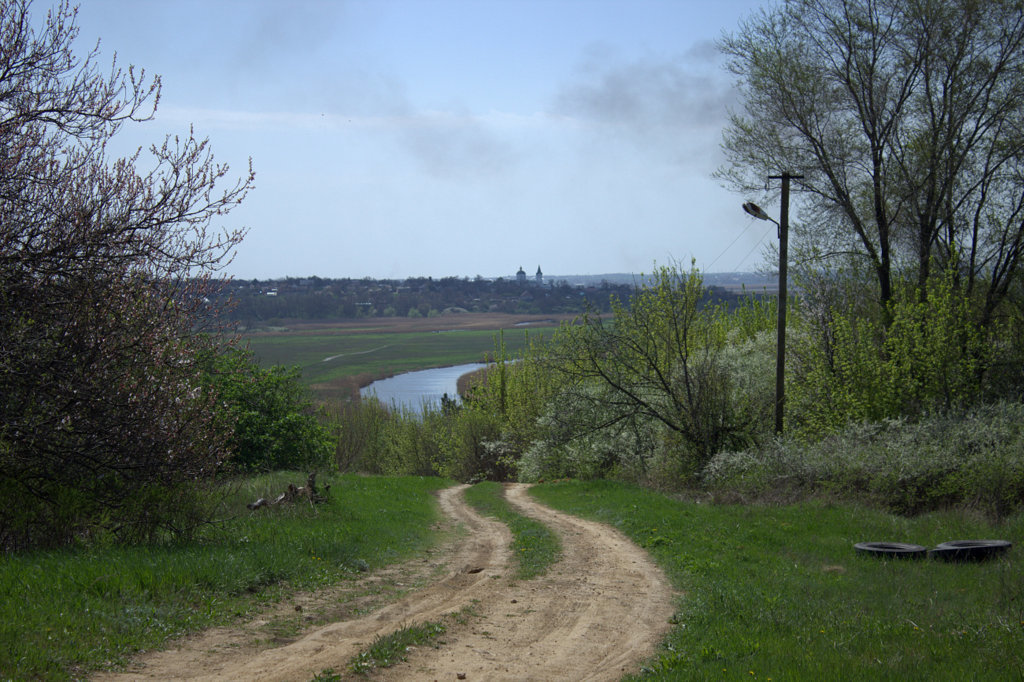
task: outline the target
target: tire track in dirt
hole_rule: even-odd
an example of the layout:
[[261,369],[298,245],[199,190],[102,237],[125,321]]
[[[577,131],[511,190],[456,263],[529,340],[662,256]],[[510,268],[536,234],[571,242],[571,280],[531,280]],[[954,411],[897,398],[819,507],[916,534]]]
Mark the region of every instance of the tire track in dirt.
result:
[[464,502],[461,485],[439,493],[443,513],[468,529],[468,534],[444,553],[442,578],[368,615],[347,618],[308,630],[295,640],[271,649],[254,645],[251,628],[216,628],[181,641],[177,648],[141,656],[127,672],[97,675],[96,680],[308,680],[325,669],[344,672],[350,660],[378,637],[415,623],[433,621],[471,605],[473,614],[464,625],[450,625],[437,648],[423,647],[410,652],[408,662],[370,674],[370,679],[389,680],[455,679],[461,673],[468,680],[616,680],[653,652],[673,611],[673,595],[666,580],[645,553],[612,528],[556,512],[531,500],[524,485],[514,484],[505,488],[508,499],[518,510],[547,524],[561,536],[564,557],[543,576],[527,581],[512,580],[511,536],[505,524],[479,515]]
[[528,581],[498,583],[489,599],[475,606],[479,618],[445,637],[446,644],[438,649],[423,648],[413,653],[405,664],[379,673],[373,679],[390,680],[456,679],[459,674],[470,680],[618,680],[652,654],[667,629],[674,610],[674,595],[663,574],[646,553],[613,528],[560,513],[537,503],[527,494],[527,486],[515,484],[506,487],[506,498],[520,512],[539,520],[557,532],[563,544],[563,558],[544,576]]

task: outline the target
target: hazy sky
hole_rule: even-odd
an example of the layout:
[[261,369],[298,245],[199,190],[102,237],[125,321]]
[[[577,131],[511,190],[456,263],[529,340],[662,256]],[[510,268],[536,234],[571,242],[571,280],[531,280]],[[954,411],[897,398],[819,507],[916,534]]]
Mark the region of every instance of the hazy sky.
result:
[[[101,37],[103,55],[162,75],[165,88],[156,120],[133,128],[123,143],[137,145],[194,127],[199,137],[209,137],[216,157],[243,174],[250,156],[257,174],[256,189],[224,224],[248,226],[249,232],[228,272],[241,278],[296,276],[403,278],[409,276],[509,276],[519,268],[555,275],[650,271],[653,264],[693,258],[706,271],[752,270],[762,262],[762,246],[774,238],[774,225],[749,218],[740,208],[742,200],[709,176],[721,161],[719,146],[724,118],[736,95],[712,42],[764,3],[747,0],[82,0],[78,21],[84,46]],[[36,0],[35,12],[44,12],[48,3]]]

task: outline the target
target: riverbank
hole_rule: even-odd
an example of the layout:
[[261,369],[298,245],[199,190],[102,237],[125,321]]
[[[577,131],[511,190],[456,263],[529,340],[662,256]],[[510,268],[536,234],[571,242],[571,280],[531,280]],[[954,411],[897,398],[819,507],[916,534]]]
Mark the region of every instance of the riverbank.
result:
[[486,368],[488,363],[470,363],[408,372],[375,381],[360,389],[360,397],[365,398],[374,396],[385,405],[393,406],[421,414],[426,406],[440,407],[444,396],[456,401],[460,400],[461,392],[458,385],[464,376],[471,375]]
[[513,356],[531,340],[548,333],[573,316],[543,316],[470,313],[418,319],[382,318],[334,323],[295,321],[276,331],[253,332],[242,337],[263,366],[281,365],[301,367],[303,381],[321,402],[355,399],[362,388],[377,380],[416,370],[484,362],[494,357],[498,333],[503,333],[506,351]]

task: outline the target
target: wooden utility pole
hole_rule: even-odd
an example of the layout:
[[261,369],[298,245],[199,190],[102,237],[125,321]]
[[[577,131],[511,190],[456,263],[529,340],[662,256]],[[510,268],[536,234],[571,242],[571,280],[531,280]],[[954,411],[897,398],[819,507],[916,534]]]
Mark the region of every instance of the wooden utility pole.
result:
[[789,199],[791,179],[801,179],[805,176],[793,175],[785,172],[779,176],[769,176],[769,180],[780,178],[782,182],[780,220],[778,224],[778,230],[780,246],[779,255],[779,280],[778,303],[777,342],[776,393],[775,418],[775,432],[780,435],[783,431],[785,398],[784,389],[787,291]]

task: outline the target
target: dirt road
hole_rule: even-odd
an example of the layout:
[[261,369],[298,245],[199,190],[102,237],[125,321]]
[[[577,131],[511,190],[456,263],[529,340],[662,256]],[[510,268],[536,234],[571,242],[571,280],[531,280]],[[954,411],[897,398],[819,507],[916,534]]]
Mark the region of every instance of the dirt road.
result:
[[[308,680],[327,669],[346,675],[349,662],[378,636],[470,607],[461,625],[451,622],[439,645],[421,647],[410,652],[406,663],[370,674],[372,680],[614,680],[633,670],[654,650],[673,612],[673,595],[667,581],[645,553],[612,528],[553,511],[533,501],[522,484],[507,487],[506,498],[523,513],[541,520],[561,536],[563,558],[544,576],[527,581],[514,581],[508,529],[503,524],[475,513],[463,502],[462,486],[443,491],[439,499],[446,516],[465,528],[447,547],[422,560],[370,576],[358,585],[305,595],[254,622],[235,628],[216,628],[181,642],[177,648],[142,656],[128,672],[98,676],[96,680]],[[267,624],[305,613],[299,620],[331,619],[327,624],[299,629],[293,636],[267,639]]]

